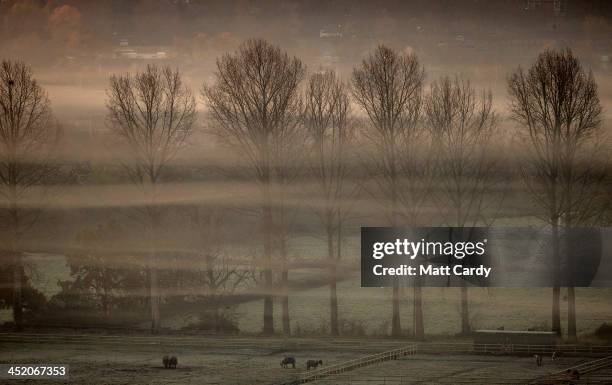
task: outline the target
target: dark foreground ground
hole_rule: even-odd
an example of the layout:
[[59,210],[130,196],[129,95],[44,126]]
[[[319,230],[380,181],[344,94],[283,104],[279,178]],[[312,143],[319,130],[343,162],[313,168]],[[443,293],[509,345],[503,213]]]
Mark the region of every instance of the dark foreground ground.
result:
[[[27,384],[60,383],[82,384],[277,384],[294,378],[305,370],[305,364],[308,359],[321,359],[326,366],[406,344],[387,340],[362,340],[297,339],[285,340],[280,338],[182,337],[97,337],[67,338],[58,335],[39,338],[32,336],[12,340],[9,336],[0,336],[0,363],[70,364],[70,381],[21,380],[13,383]],[[593,359],[592,357],[563,357],[555,362],[545,356],[542,368],[536,366],[533,357],[502,356],[463,354],[428,354],[420,353],[414,356],[358,369],[337,377],[319,381],[314,384],[395,384],[478,383],[484,384],[505,383],[525,383],[534,378]],[[179,363],[177,370],[163,369],[161,359],[164,354],[178,355]],[[296,356],[297,369],[281,369],[280,364],[282,357]],[[612,371],[602,371],[596,378],[599,383],[612,382]]]

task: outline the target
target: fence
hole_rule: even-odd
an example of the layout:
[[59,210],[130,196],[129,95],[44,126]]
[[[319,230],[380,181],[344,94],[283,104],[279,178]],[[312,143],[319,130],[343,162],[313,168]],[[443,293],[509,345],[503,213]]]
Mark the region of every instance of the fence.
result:
[[287,382],[286,385],[297,385],[319,380],[333,375],[335,380],[336,375],[362,367],[386,361],[397,359],[401,357],[410,356],[416,354],[417,349],[416,345],[411,345],[409,346],[400,348],[347,361],[316,370],[302,374],[298,379]]
[[514,384],[515,385],[523,385],[528,383],[532,379],[519,379],[509,380],[497,378],[485,377],[472,377],[454,378],[448,381],[419,379],[413,376],[403,375],[382,375],[378,376],[368,375],[358,375],[342,374],[340,375],[335,375],[317,381],[317,385],[410,385],[414,384],[425,385],[436,385],[445,384],[454,385],[467,384],[506,385]]
[[[297,379],[281,384],[285,385],[294,385],[323,380],[331,376],[330,383],[335,385],[343,383],[352,384],[401,385],[414,383],[415,378],[406,376],[361,376],[341,375],[346,372],[366,366],[406,356],[411,356],[417,353],[442,354],[496,354],[505,355],[528,354],[551,354],[555,352],[559,354],[573,354],[577,355],[608,354],[612,353],[612,346],[566,345],[539,345],[517,344],[513,345],[495,344],[446,343],[429,343],[425,344],[416,344],[340,363],[312,372],[303,374]],[[452,383],[513,384],[524,384],[532,382],[531,379],[527,378],[512,380],[502,380],[495,378],[465,378],[460,380],[454,379]],[[612,365],[612,356],[588,362],[571,368],[584,373]],[[550,382],[533,382],[539,384],[546,384]],[[565,371],[557,373],[565,375]],[[419,383],[427,384],[427,380]],[[326,382],[318,382],[322,385]]]
[[425,343],[423,344],[418,344],[418,351],[421,353],[439,353],[441,354],[446,353],[485,354],[497,354],[520,355],[543,354],[551,354],[556,351],[557,354],[576,355],[607,355],[612,354],[612,346],[606,345],[545,345],[523,344],[484,344],[462,343]]
[[578,372],[580,376],[608,367],[612,367],[612,356],[602,358],[579,364],[561,371],[538,378],[530,383],[539,385],[550,384],[555,384],[562,383],[565,381],[575,380],[579,379],[573,374]]

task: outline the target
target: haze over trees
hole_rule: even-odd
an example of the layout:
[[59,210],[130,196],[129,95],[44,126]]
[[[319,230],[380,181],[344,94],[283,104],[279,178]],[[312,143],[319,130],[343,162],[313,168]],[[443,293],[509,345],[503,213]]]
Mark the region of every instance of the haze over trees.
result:
[[157,201],[157,186],[161,179],[163,169],[183,146],[186,139],[191,133],[196,118],[195,111],[195,99],[188,87],[183,84],[179,71],[166,67],[147,66],[145,70],[134,75],[113,75],[110,80],[107,105],[110,130],[129,148],[132,159],[127,160],[124,165],[132,182],[143,192],[144,200],[141,211],[143,221],[148,233],[148,268],[149,300],[151,308],[151,331],[157,333],[160,326],[158,275],[158,258],[156,245],[159,239],[159,230],[162,218],[162,212]]
[[[494,192],[492,188],[497,180],[494,167],[500,155],[494,156],[494,142],[498,120],[492,106],[492,95],[490,91],[477,92],[468,80],[456,76],[452,78],[447,76],[433,82],[425,101],[425,119],[432,136],[432,150],[436,159],[436,201],[443,223],[449,226],[458,228],[488,225],[493,221],[489,212],[495,212],[488,205]],[[467,283],[461,280],[461,332],[466,335],[471,331],[469,311],[469,304]],[[499,201],[499,196],[494,199]]]
[[312,150],[310,166],[312,174],[316,180],[318,192],[316,196],[321,202],[315,202],[314,209],[324,230],[329,268],[330,306],[330,331],[333,336],[339,335],[337,286],[337,266],[342,254],[343,233],[342,228],[350,209],[344,200],[350,197],[349,182],[351,145],[355,139],[355,121],[352,117],[349,91],[333,70],[321,73],[314,73],[308,80],[305,97],[305,123],[312,145]]
[[242,265],[236,262],[236,258],[229,255],[223,248],[225,211],[221,209],[198,206],[188,206],[185,215],[188,219],[190,236],[190,242],[186,245],[193,249],[193,258],[201,261],[195,261],[196,268],[186,269],[179,265],[177,270],[181,272],[174,277],[176,288],[184,288],[184,290],[176,290],[178,294],[195,293],[204,298],[204,308],[201,312],[208,317],[199,321],[203,322],[210,322],[213,330],[217,332],[228,331],[224,328],[231,326],[223,323],[228,320],[229,315],[224,313],[225,304],[238,289],[252,285],[255,279],[253,270],[248,266]]
[[209,108],[214,124],[214,130],[220,139],[243,156],[251,168],[253,176],[261,188],[261,229],[263,236],[263,260],[261,265],[264,278],[264,299],[263,332],[269,334],[274,333],[273,308],[273,261],[275,232],[273,194],[275,185],[285,177],[278,174],[279,166],[276,162],[285,158],[281,152],[287,151],[286,145],[293,140],[301,115],[301,100],[299,92],[299,86],[305,74],[305,68],[298,58],[292,57],[264,40],[247,40],[234,54],[227,54],[218,60],[216,78],[213,85],[203,87],[202,94]]
[[[354,100],[366,113],[369,123],[364,134],[374,149],[371,162],[372,172],[376,185],[375,195],[384,205],[385,216],[388,226],[396,226],[407,224],[400,219],[400,202],[402,191],[402,181],[401,164],[407,142],[419,122],[424,71],[416,56],[412,54],[402,54],[385,46],[378,46],[352,73],[352,89]],[[400,305],[400,287],[396,281],[393,286],[392,299],[392,320],[391,327],[393,336],[401,336]],[[415,325],[422,324],[422,311],[415,321]],[[422,330],[419,325],[415,330]]]
[[[528,69],[518,68],[508,79],[508,91],[511,97],[510,109],[514,120],[519,124],[529,141],[528,156],[524,165],[523,173],[533,199],[545,213],[544,220],[551,226],[553,234],[552,249],[554,275],[557,280],[553,288],[552,305],[552,330],[561,335],[560,297],[561,289],[558,282],[561,259],[560,230],[573,226],[597,223],[596,219],[603,211],[603,204],[607,202],[602,189],[606,180],[601,159],[595,156],[602,127],[602,108],[592,73],[586,71],[570,49],[560,50],[548,50],[540,54],[534,64]],[[568,287],[568,334],[571,339],[576,339],[575,291],[573,287]]]
[[12,272],[12,299],[13,319],[17,331],[23,330],[23,289],[28,281],[24,271],[23,254],[24,243],[28,233],[40,217],[42,206],[30,204],[37,199],[42,199],[40,191],[57,170],[51,159],[52,151],[59,138],[60,131],[52,116],[50,101],[45,91],[34,78],[30,68],[24,62],[14,61],[2,61],[0,69],[0,212],[3,230],[3,258],[6,258]]
[[[64,257],[69,269],[53,304],[64,302],[66,310],[84,308],[105,321],[124,311],[142,312],[137,324],[150,320],[152,333],[160,332],[162,313],[174,315],[174,309],[196,305],[201,319],[197,326],[218,332],[238,331],[232,309],[237,303],[263,300],[263,334],[274,334],[274,300],[279,301],[283,335],[299,334],[298,317],[290,318],[290,294],[294,288],[325,288],[326,310],[319,333],[364,335],[357,320],[343,319],[343,279],[355,279],[357,252],[344,245],[355,239],[355,227],[373,225],[381,214],[385,226],[410,227],[440,225],[463,227],[491,224],[504,191],[495,184],[516,170],[496,144],[515,133],[499,130],[502,114],[496,115],[491,91],[477,89],[466,77],[441,76],[425,87],[425,69],[415,54],[380,45],[355,66],[346,82],[336,71],[315,69],[307,73],[304,63],[266,40],[246,40],[238,49],[219,58],[211,82],[201,86],[203,126],[197,125],[197,101],[187,85],[194,72],[149,65],[136,72],[110,76],[105,107],[107,130],[131,186],[122,191],[120,172],[86,180],[75,188],[83,195],[105,183],[118,190],[119,201],[137,213],[138,224],[114,223],[87,205],[83,223],[77,221],[69,231],[78,248],[58,240],[56,253]],[[529,69],[519,68],[509,76],[510,112],[525,142],[515,144],[526,189],[518,189],[514,201],[529,197],[539,208],[543,223],[554,231],[554,261],[560,261],[562,232],[574,226],[598,226],[610,207],[609,180],[602,107],[593,75],[588,73],[570,50],[543,52]],[[41,196],[57,168],[49,158],[59,135],[46,94],[24,63],[5,61],[0,69],[0,175],[1,255],[7,262],[0,266],[0,307],[12,306],[16,328],[21,331],[29,305],[23,299],[30,288],[24,262],[29,232],[41,214]],[[239,158],[243,163],[231,171],[224,162],[224,176],[212,175],[213,166],[202,160],[214,138],[222,145],[223,162]],[[422,284],[415,278],[413,285],[413,338],[425,339]],[[69,41],[73,28],[81,32],[80,18],[70,9],[57,10],[56,40]],[[401,328],[400,307],[403,292],[397,280],[392,289],[391,334],[396,337],[409,335]],[[471,331],[468,288],[461,286],[460,331],[467,335]],[[568,337],[577,338],[576,292],[568,287]],[[553,287],[552,329],[561,334],[560,286]],[[245,201],[236,202],[226,189],[248,185],[234,182],[246,172],[254,189],[245,188]],[[308,241],[307,252],[293,246],[298,230],[309,236],[322,230],[322,242]],[[142,229],[146,235],[136,248],[125,240]],[[78,168],[69,162],[89,154],[68,155],[64,168]],[[136,186],[138,196],[135,202],[121,195]],[[171,163],[180,154],[189,153],[191,163]],[[240,242],[256,248],[252,253],[236,251]],[[258,256],[252,266],[235,254]],[[188,195],[209,187],[215,196]],[[244,213],[256,214],[256,232]],[[162,184],[179,180],[169,195]],[[192,134],[203,141],[187,149]],[[105,201],[103,210],[123,211]],[[59,211],[70,206],[60,196]],[[220,231],[225,225],[232,229],[227,237]],[[383,323],[378,334],[387,334],[387,324]],[[367,214],[354,219],[352,210]],[[358,186],[369,194],[354,194]],[[291,297],[293,308],[303,305]],[[374,201],[384,210],[371,209]],[[68,192],[74,185],[58,186]],[[5,300],[8,287],[12,300]]]

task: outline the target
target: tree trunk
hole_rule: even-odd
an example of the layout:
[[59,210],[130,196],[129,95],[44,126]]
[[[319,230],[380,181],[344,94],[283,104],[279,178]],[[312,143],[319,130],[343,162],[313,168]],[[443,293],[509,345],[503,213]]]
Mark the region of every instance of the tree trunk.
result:
[[102,302],[104,314],[106,318],[109,318],[111,314],[111,304],[112,298],[111,300],[113,284],[110,274],[106,267],[103,267],[102,272]]
[[339,336],[338,311],[337,291],[336,272],[335,262],[331,268],[330,276],[330,331],[332,336]]
[[282,295],[282,314],[283,334],[288,336],[291,334],[290,325],[289,303],[288,288],[288,271],[285,263],[283,264],[282,279],[282,288],[283,286]]
[[559,242],[558,219],[553,219],[552,234],[553,240],[553,279],[554,281],[552,303],[552,331],[556,333],[558,336],[562,336],[560,312],[560,290],[559,283],[560,257]]
[[575,299],[575,289],[573,286],[567,288],[568,306],[568,338],[570,342],[576,342],[577,340],[576,320]]
[[160,325],[160,296],[159,289],[158,266],[157,246],[158,232],[158,214],[155,207],[155,185],[152,183],[153,201],[150,216],[150,234],[151,238],[149,244],[150,248],[149,261],[149,289],[151,313],[151,331],[153,335],[159,333]]
[[281,262],[282,264],[281,278],[282,294],[281,302],[282,310],[282,320],[283,334],[287,336],[291,334],[290,322],[288,286],[288,277],[287,254],[287,238],[284,214],[284,207],[281,206],[280,211],[280,219],[279,234],[280,238],[279,242]]
[[149,258],[148,263],[149,285],[149,302],[151,314],[151,334],[158,334],[160,327],[160,301],[158,275],[158,258],[157,251],[158,233],[160,214],[157,209],[156,196],[156,189],[157,177],[153,171],[149,169],[148,176],[148,184],[146,185],[149,205],[147,212],[149,238]]
[[264,302],[263,325],[263,334],[270,335],[274,333],[274,307],[272,291],[273,282],[272,265],[273,241],[273,218],[271,196],[270,153],[267,137],[264,152],[264,159],[262,180],[263,188],[263,198],[262,219],[264,243],[263,247],[264,259]]
[[[390,150],[391,154],[390,163],[391,194],[391,226],[393,227],[397,226],[398,183],[398,179],[396,167],[396,153],[395,142],[393,142]],[[401,336],[400,307],[399,283],[397,279],[394,279],[393,285],[392,302],[392,336],[397,337]]]
[[[273,280],[271,266],[272,240],[271,228],[272,226],[272,215],[270,206],[266,205],[264,208],[263,218],[264,236],[264,306],[263,323],[263,334],[274,334],[273,308],[272,284]],[[269,194],[267,200],[269,202]]]
[[159,308],[160,302],[158,282],[158,271],[156,262],[156,255],[152,254],[150,260],[150,265],[149,269],[150,279],[150,295],[151,317],[151,330],[152,334],[158,334],[160,326],[160,310]]
[[471,328],[469,316],[469,311],[468,288],[466,283],[462,280],[461,293],[461,325],[462,323],[461,331],[463,335],[467,335],[471,332]]
[[13,257],[14,261],[13,272],[13,318],[15,326],[15,331],[20,332],[24,330],[23,313],[22,293],[23,275],[23,268],[22,264],[21,255],[18,251],[13,251]]
[[423,307],[422,304],[422,289],[418,280],[415,280],[414,285],[414,322],[414,338],[418,340],[424,340],[425,333],[424,332]]
[[[332,262],[330,266],[330,317],[331,327],[330,329],[332,336],[340,336],[338,313],[337,286],[337,263],[340,258],[341,254],[341,225],[339,222],[338,225],[337,254],[335,258],[332,258]],[[333,251],[332,254],[333,257]]]
[[111,313],[110,306],[110,300],[108,295],[104,293],[102,303],[103,301],[103,308],[104,314],[106,318],[109,318]]
[[221,332],[220,318],[219,309],[219,304],[215,303],[213,307],[213,324],[214,322],[213,328],[214,326],[214,331],[217,333]]
[[560,320],[560,287],[553,287],[552,306],[552,331],[556,333],[559,336],[563,335],[562,334]]
[[334,256],[333,247],[333,237],[330,230],[328,233],[328,256],[330,264],[329,280],[330,290],[330,332],[332,336],[339,336],[338,314],[337,293],[337,268],[336,261]]
[[19,217],[18,207],[17,203],[16,182],[11,183],[11,210],[10,210],[12,226],[11,232],[10,247],[12,255],[13,263],[13,318],[15,326],[15,331],[20,332],[24,330],[23,309],[23,289],[24,275],[22,255],[19,249],[19,236],[18,238],[20,224]]
[[399,285],[396,278],[393,283],[392,304],[392,333],[391,331],[393,337],[397,337],[401,336],[401,330],[400,315],[399,306],[400,304]]
[[273,298],[269,291],[271,286],[272,276],[271,272],[268,268],[264,273],[266,292],[264,295],[264,298],[263,333],[268,335],[274,333],[273,312]]
[[330,332],[332,336],[339,336],[337,300],[337,279],[336,277],[337,273],[336,268],[337,268],[335,259],[333,243],[333,229],[328,224],[327,229],[327,242],[328,250],[329,272],[330,301]]

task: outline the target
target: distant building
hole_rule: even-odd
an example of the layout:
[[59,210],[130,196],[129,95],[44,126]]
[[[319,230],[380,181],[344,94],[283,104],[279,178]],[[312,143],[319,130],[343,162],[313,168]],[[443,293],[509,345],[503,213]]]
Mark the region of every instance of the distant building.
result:
[[485,345],[535,345],[552,346],[556,345],[557,341],[556,333],[544,331],[522,331],[500,330],[478,330],[473,332],[473,340],[476,351],[485,351],[486,349]]

